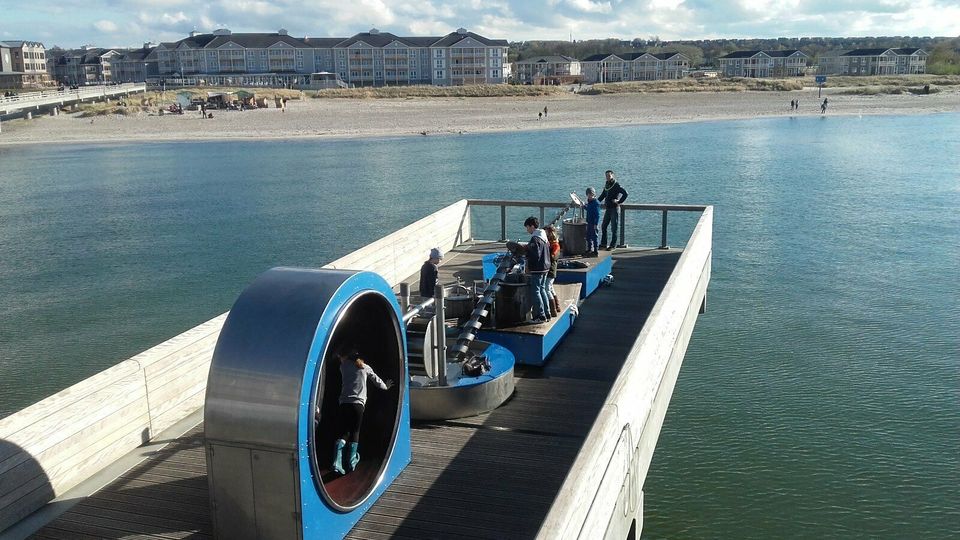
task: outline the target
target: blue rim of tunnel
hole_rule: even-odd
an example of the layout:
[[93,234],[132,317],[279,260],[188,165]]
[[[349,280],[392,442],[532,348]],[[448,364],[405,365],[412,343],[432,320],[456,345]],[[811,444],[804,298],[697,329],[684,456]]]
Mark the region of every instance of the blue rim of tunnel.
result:
[[[392,289],[382,277],[372,272],[358,272],[344,281],[330,298],[318,324],[308,355],[301,386],[298,421],[298,458],[301,471],[310,471],[311,479],[300,478],[301,490],[309,483],[327,506],[341,513],[348,513],[363,505],[381,487],[388,468],[393,458],[404,410],[407,390],[406,351],[406,337],[401,325],[400,307]],[[398,339],[397,343],[400,363],[400,379],[396,383],[398,387],[397,408],[389,448],[385,455],[375,480],[355,503],[348,506],[337,503],[327,492],[320,474],[316,450],[315,431],[312,427],[315,410],[323,383],[323,361],[326,357],[330,340],[345,315],[356,301],[371,294],[381,298],[390,309],[392,322]]]

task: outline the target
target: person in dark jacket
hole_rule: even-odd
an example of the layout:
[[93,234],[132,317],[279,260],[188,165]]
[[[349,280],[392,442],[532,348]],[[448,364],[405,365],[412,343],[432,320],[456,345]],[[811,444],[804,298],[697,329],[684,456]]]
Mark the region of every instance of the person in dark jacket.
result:
[[[624,188],[616,181],[614,172],[610,170],[605,171],[606,182],[603,190],[598,198],[599,201],[604,203],[605,210],[602,225],[602,234],[600,244],[600,250],[613,250],[617,243],[617,238],[620,216],[620,206],[626,199],[628,194]],[[611,226],[611,242],[607,245],[608,230],[608,226]]]
[[595,189],[589,186],[586,190],[587,202],[585,206],[586,210],[587,231],[586,240],[587,244],[586,248],[587,252],[585,255],[591,257],[596,257],[598,254],[598,229],[600,221],[600,206],[597,200]]
[[436,286],[438,282],[438,266],[443,257],[442,253],[439,248],[433,248],[430,252],[428,260],[423,263],[420,272],[420,280],[419,285],[421,298],[433,298],[435,293]]
[[546,322],[549,317],[548,306],[550,302],[547,291],[547,274],[550,268],[550,259],[548,243],[545,232],[539,228],[539,219],[531,216],[525,220],[524,225],[531,238],[527,245],[525,269],[527,273],[533,311],[533,322],[538,323]]

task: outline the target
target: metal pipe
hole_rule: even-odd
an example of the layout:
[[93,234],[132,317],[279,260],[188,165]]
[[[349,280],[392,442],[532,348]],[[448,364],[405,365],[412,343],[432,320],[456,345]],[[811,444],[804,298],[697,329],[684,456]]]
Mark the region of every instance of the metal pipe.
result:
[[435,332],[435,344],[437,367],[436,371],[439,386],[448,386],[447,375],[447,365],[446,358],[447,352],[445,322],[444,295],[444,290],[443,286],[438,284],[435,289],[435,303],[436,307],[435,312],[434,328]]
[[619,219],[620,233],[620,244],[616,247],[627,247],[627,244],[625,236],[625,223],[626,211],[622,207],[617,209],[620,213]]
[[399,291],[401,310],[402,313],[406,313],[409,308],[410,298],[410,286],[408,283],[402,282],[399,287],[400,291]]
[[507,237],[506,236],[506,208],[505,204],[500,206],[501,214],[501,232],[500,241],[506,241]]
[[662,214],[661,237],[661,244],[658,249],[669,249],[667,242],[667,221],[668,211],[663,209]]
[[406,311],[402,318],[403,322],[406,324],[415,317],[431,306],[435,303],[435,298],[430,298],[422,303]]

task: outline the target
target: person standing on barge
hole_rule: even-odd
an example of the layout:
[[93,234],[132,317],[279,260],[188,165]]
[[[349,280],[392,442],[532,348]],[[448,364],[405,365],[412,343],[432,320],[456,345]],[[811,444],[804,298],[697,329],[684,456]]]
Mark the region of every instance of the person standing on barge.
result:
[[421,297],[425,299],[434,297],[436,286],[438,282],[438,266],[444,256],[439,248],[432,248],[429,255],[429,259],[423,263],[420,272],[419,292]]
[[533,311],[533,323],[540,323],[546,322],[550,316],[547,310],[549,303],[548,294],[546,288],[547,276],[550,266],[549,248],[545,232],[539,228],[540,224],[536,217],[531,216],[525,220],[524,225],[531,238],[526,247],[526,261],[525,268],[528,275],[528,280]]
[[600,216],[600,206],[596,197],[596,193],[594,187],[587,187],[586,192],[587,202],[585,206],[586,210],[586,214],[587,228],[586,233],[587,251],[586,256],[593,257],[598,257],[598,231]]
[[[627,191],[618,183],[612,170],[605,171],[606,182],[603,190],[597,200],[605,203],[605,210],[602,225],[602,235],[599,249],[604,250],[613,250],[617,244],[617,237],[620,218],[620,206],[626,199],[628,195]],[[608,230],[608,226],[611,226],[611,242],[607,245]]]

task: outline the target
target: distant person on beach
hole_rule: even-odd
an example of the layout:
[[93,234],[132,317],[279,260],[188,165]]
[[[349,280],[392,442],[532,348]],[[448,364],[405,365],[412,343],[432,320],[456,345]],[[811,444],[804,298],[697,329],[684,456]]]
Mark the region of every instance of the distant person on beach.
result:
[[791,100],[790,105],[791,110],[794,110],[795,108],[795,100]]
[[600,205],[596,197],[596,193],[594,187],[587,187],[586,192],[587,201],[586,206],[586,218],[587,224],[586,235],[587,251],[586,256],[594,257],[598,256],[598,231],[600,215]]
[[824,98],[824,99],[821,105],[821,114],[825,114],[828,104],[828,98]]
[[436,288],[438,281],[438,266],[444,256],[439,248],[432,248],[429,254],[429,258],[423,264],[420,271],[419,291],[422,298],[434,298]]
[[[335,442],[335,453],[331,467],[332,471],[341,475],[355,470],[360,458],[358,450],[359,438],[367,395],[367,383],[371,382],[382,390],[389,390],[393,385],[392,379],[382,380],[364,361],[361,354],[355,351],[339,355],[340,369],[342,384],[336,421],[338,438]],[[342,454],[345,447],[347,448],[347,457],[342,461]]]
[[543,112],[543,116],[546,117],[548,113],[548,109],[547,106],[545,106]]
[[542,120],[543,114],[542,112],[538,112],[538,121]]
[[795,103],[795,109],[798,110],[799,108],[799,100],[796,100]]
[[[601,250],[613,250],[617,244],[617,237],[620,218],[620,206],[626,199],[628,195],[627,191],[618,183],[612,170],[607,170],[605,173],[606,182],[603,190],[598,198],[599,202],[604,202],[605,210],[602,225],[602,235],[599,248]],[[608,226],[611,226],[611,242],[607,245],[608,231]]]

